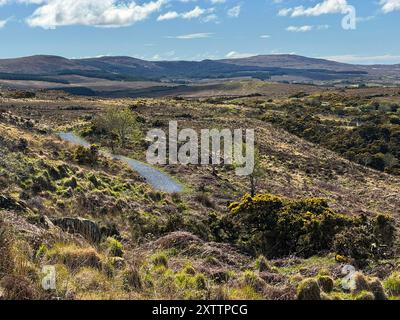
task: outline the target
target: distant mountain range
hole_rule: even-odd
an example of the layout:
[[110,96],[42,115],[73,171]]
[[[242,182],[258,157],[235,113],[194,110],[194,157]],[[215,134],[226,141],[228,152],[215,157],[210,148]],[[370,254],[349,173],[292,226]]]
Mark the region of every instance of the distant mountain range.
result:
[[358,79],[387,80],[400,80],[400,65],[353,65],[321,59],[309,58],[296,55],[263,55],[239,59],[192,61],[147,61],[129,57],[108,56],[96,58],[80,59],[71,59],[55,56],[38,55],[29,57],[10,59],[0,59],[0,79],[19,80],[36,80],[53,81],[62,80],[63,76],[70,75],[112,80],[150,80],[155,81],[166,80],[173,81],[207,79],[218,79],[244,77],[251,77],[266,80],[283,80],[304,82],[311,81],[351,80]]

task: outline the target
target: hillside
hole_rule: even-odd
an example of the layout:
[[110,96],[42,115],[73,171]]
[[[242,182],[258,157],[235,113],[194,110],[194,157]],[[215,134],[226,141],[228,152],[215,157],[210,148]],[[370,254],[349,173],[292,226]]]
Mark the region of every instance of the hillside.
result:
[[[136,89],[135,82],[157,82],[159,85],[149,84],[149,94],[164,87],[166,82],[184,85],[186,90],[195,90],[194,86],[197,82],[250,78],[275,82],[324,84],[331,83],[364,83],[375,82],[379,84],[392,84],[399,81],[399,65],[389,66],[381,65],[369,66],[353,65],[320,59],[308,58],[295,55],[265,55],[241,59],[236,59],[193,61],[147,61],[129,57],[104,57],[84,59],[70,59],[54,56],[36,56],[21,58],[0,60],[0,85],[17,88],[22,87],[26,89],[47,88],[61,88],[74,93],[94,91],[93,95],[102,94],[93,88],[92,82],[113,81],[115,86],[122,82],[130,82],[132,91]],[[132,96],[134,92],[125,91],[125,95]],[[116,88],[108,91],[117,92]],[[170,94],[177,94],[173,90]]]
[[247,58],[229,59],[220,60],[221,62],[238,65],[245,66],[256,66],[260,67],[281,68],[306,69],[321,69],[339,71],[360,70],[365,68],[358,65],[354,65],[336,62],[323,59],[318,59],[305,57],[297,55],[283,54],[278,54],[276,55],[260,55]]
[[[290,133],[278,124],[271,122],[267,116],[292,114],[291,104],[306,105],[317,98],[321,106],[330,103],[340,110],[347,108],[343,101],[386,105],[385,97],[374,98],[371,91],[354,90],[292,95],[277,95],[272,98],[259,97],[225,98],[194,98],[120,99],[88,98],[43,91],[30,96],[23,92],[3,90],[0,97],[0,249],[2,257],[9,257],[0,261],[0,297],[23,299],[259,299],[283,300],[312,298],[319,299],[394,299],[400,295],[397,289],[399,264],[395,229],[399,222],[400,178],[350,161],[338,154],[301,136]],[[138,173],[94,147],[83,148],[61,141],[56,133],[73,131],[104,151],[110,150],[143,161],[147,145],[143,138],[148,129],[157,128],[167,129],[169,120],[178,120],[180,126],[199,130],[203,128],[255,128],[263,175],[257,183],[257,196],[245,196],[250,190],[248,178],[235,176],[232,166],[165,165],[161,170],[185,186],[184,192],[170,194],[154,190]],[[98,122],[111,107],[135,115],[142,136],[134,135],[123,145]],[[42,265],[55,265],[57,272],[57,289],[49,292],[40,289],[40,272]],[[360,283],[350,291],[342,288],[342,269],[347,263],[356,266]],[[337,120],[335,113],[328,114],[321,110],[309,109],[317,116],[320,112],[333,121]],[[392,90],[387,98],[400,99]],[[350,120],[354,116],[349,112],[342,121]],[[310,282],[315,290],[310,292],[306,289]],[[393,118],[396,114],[383,108]]]
[[57,56],[41,55],[27,57],[12,59],[0,59],[0,73],[16,74],[37,75],[45,75],[56,74],[59,72],[69,70],[91,70],[79,63],[77,63],[72,60]]

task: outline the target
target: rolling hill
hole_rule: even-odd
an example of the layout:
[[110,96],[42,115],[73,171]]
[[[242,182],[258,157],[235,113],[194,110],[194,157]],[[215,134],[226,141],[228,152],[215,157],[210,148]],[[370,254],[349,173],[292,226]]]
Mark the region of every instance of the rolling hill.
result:
[[400,82],[400,65],[354,65],[321,59],[309,58],[296,55],[261,55],[247,58],[235,59],[193,61],[149,61],[123,56],[108,56],[95,58],[77,59],[69,59],[57,56],[39,55],[28,57],[0,60],[0,86],[28,89],[56,89],[83,95],[101,95],[105,92],[116,93],[112,96],[136,96],[143,93],[143,88],[151,88],[150,92],[175,93],[174,89],[170,89],[176,86],[178,91],[197,90],[195,85],[220,81],[249,78],[273,82],[313,84],[346,84],[374,82],[380,84],[396,84]]

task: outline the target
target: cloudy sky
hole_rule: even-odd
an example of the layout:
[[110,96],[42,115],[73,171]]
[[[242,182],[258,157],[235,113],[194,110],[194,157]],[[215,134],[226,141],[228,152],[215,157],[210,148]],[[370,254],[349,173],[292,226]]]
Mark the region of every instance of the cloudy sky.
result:
[[[340,61],[355,63],[400,63],[400,0],[175,0],[0,0],[0,58],[14,57],[41,54],[61,55],[69,58],[90,57],[105,55],[125,55],[152,60],[194,60],[241,57],[259,54],[289,53],[315,57],[325,57]],[[343,18],[347,27],[343,28]]]

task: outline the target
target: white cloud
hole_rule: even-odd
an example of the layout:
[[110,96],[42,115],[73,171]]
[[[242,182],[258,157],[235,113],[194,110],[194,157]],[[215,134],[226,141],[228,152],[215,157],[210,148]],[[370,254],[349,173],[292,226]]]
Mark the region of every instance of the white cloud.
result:
[[169,20],[178,18],[180,15],[175,11],[171,11],[169,12],[168,12],[159,16],[157,19],[159,21]]
[[7,22],[7,20],[0,20],[0,29],[4,28],[6,26]]
[[292,32],[306,32],[314,30],[324,30],[329,28],[329,25],[316,25],[318,26],[310,25],[304,25],[302,26],[290,26],[286,28],[287,31]]
[[313,30],[313,26],[307,25],[303,25],[305,26],[290,26],[286,28],[287,31],[292,32],[307,32]]
[[176,36],[170,36],[167,38],[172,38],[184,40],[199,39],[209,38],[214,34],[212,33],[194,33],[192,34],[188,34]]
[[380,4],[382,5],[382,9],[384,13],[389,13],[398,10],[400,10],[400,0],[380,0]]
[[183,19],[192,19],[200,17],[202,15],[207,12],[207,10],[199,7],[200,6],[196,6],[193,10],[183,13],[182,16]]
[[[176,11],[171,11],[161,15],[156,19],[159,21],[170,20],[178,18],[180,18],[188,20],[199,18],[207,13],[210,17],[213,11],[214,13],[214,8],[212,8],[204,9],[198,6],[196,6],[193,10],[181,13],[177,13]],[[212,19],[208,19],[209,21]]]
[[203,22],[210,22],[214,21],[214,22],[218,23],[218,16],[215,14],[211,14],[209,15],[208,15],[203,18],[202,19]]
[[146,19],[153,13],[161,9],[161,8],[168,0],[155,0],[140,4],[133,1],[124,2],[122,3],[116,0],[47,0],[43,1],[39,0],[22,0],[34,3],[42,3],[26,21],[31,27],[40,27],[48,29],[60,26],[77,25],[112,27],[128,26]]
[[357,64],[399,64],[400,62],[400,56],[398,55],[391,55],[391,54],[372,56],[362,56],[354,55],[348,54],[350,55],[343,55],[329,56],[319,57],[324,59],[331,60],[339,62]]
[[255,54],[249,53],[241,53],[234,51],[229,52],[226,56],[226,58],[232,59],[245,58],[253,56],[255,56]]
[[318,16],[326,14],[333,14],[338,13],[343,14],[348,13],[349,9],[349,5],[346,0],[325,0],[312,7],[297,6],[297,7],[281,9],[278,14],[281,16],[286,16],[290,15],[291,17],[306,16]]
[[271,36],[269,35],[260,35],[260,38],[265,39],[271,38]]
[[175,56],[176,52],[172,50],[161,54],[155,54],[152,58],[152,60],[159,60],[157,61],[164,60],[174,60],[178,57]]
[[241,12],[241,5],[239,5],[234,7],[230,9],[229,9],[227,13],[229,17],[231,17],[235,18],[239,17],[239,16]]

